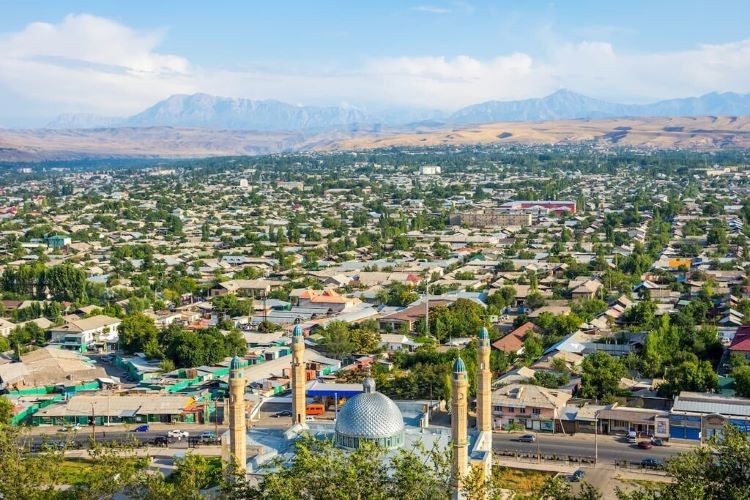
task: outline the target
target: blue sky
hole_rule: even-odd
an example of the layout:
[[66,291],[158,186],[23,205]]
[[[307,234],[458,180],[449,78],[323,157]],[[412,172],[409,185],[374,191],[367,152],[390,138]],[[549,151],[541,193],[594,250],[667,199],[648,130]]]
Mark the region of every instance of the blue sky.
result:
[[481,100],[538,97],[563,87],[596,97],[627,102],[639,102],[718,91],[750,92],[750,1],[569,1],[561,2],[509,1],[362,2],[128,1],[0,0],[0,109],[0,124],[38,121],[62,112],[88,112],[109,115],[131,114],[173,93],[205,92],[235,97],[272,98],[303,104],[346,104],[368,108],[402,106],[451,110]]

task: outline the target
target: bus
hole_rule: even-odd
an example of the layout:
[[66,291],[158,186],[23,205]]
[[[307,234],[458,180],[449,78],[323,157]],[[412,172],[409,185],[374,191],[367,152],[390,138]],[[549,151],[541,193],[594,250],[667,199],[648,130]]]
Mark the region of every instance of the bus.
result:
[[325,412],[325,407],[323,404],[319,404],[315,403],[317,404],[308,404],[306,407],[306,414],[309,415],[323,415]]

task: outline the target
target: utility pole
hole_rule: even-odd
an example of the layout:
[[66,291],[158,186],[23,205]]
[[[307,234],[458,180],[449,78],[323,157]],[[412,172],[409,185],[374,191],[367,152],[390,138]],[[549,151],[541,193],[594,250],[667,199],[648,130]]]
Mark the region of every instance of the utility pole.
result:
[[214,416],[215,440],[218,440],[219,436],[218,435],[218,402],[214,400]]
[[426,286],[426,308],[425,323],[426,327],[425,328],[426,336],[430,336],[429,314],[429,281],[427,281]]
[[537,453],[538,463],[541,463],[540,443],[540,439],[541,433],[537,434],[536,442],[537,444]]
[[95,412],[94,405],[95,404],[91,403],[91,416],[92,434],[92,438],[94,443],[96,443],[96,425]]
[[598,411],[595,415],[595,467],[598,463],[598,428],[599,424],[598,415]]

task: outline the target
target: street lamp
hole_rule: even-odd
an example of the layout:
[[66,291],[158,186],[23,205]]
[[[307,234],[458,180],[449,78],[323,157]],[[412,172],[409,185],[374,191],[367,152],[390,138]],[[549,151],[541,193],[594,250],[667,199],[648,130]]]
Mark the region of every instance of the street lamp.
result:
[[598,428],[599,424],[598,415],[598,411],[594,414],[595,420],[595,465],[599,464],[598,463]]
[[540,443],[541,429],[540,427],[540,431],[537,435],[536,444],[537,442],[537,453],[538,463],[542,463],[541,462]]

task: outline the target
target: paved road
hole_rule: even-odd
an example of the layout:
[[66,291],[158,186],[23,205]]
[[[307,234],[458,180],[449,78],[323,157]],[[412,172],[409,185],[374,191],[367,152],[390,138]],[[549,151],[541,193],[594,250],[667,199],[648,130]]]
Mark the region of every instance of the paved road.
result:
[[[172,426],[165,428],[151,429],[147,432],[134,432],[125,430],[121,427],[111,428],[96,427],[95,438],[98,443],[113,442],[152,443],[155,438],[165,436],[170,429],[181,429],[189,432],[190,436],[199,436],[204,431],[214,431],[214,426],[203,426],[187,425],[183,427]],[[83,427],[79,432],[60,432],[54,427],[40,427],[34,429],[34,432],[22,438],[24,443],[33,447],[37,447],[45,443],[51,444],[65,442],[69,448],[87,447],[94,437],[91,427]],[[169,448],[188,448],[188,439],[169,439]],[[225,431],[227,427],[219,426],[219,436]]]
[[[504,451],[513,451],[525,454],[536,454],[538,449],[543,455],[586,457],[594,458],[595,454],[595,440],[593,436],[583,435],[571,436],[538,434],[537,443],[524,443],[516,441],[519,434],[495,433],[493,437],[493,448],[495,452]],[[634,445],[625,442],[613,436],[599,436],[596,440],[598,444],[598,458],[600,463],[612,463],[616,460],[627,460],[631,462],[639,462],[646,457],[651,457],[662,460],[691,449],[690,445],[672,445],[665,447],[653,447],[647,450],[641,449]]]

